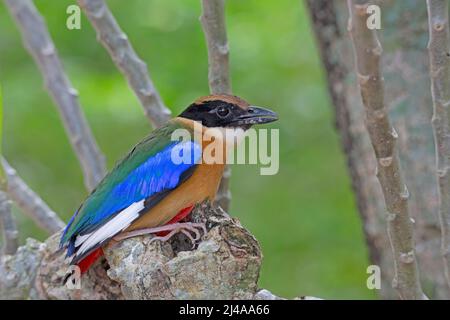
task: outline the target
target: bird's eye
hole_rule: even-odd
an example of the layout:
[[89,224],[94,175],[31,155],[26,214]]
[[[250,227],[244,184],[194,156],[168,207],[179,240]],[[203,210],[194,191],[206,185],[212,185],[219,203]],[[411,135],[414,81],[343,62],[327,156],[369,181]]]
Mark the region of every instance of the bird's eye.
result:
[[219,117],[223,118],[229,115],[230,111],[229,109],[223,106],[222,106],[218,108],[217,108],[216,112]]

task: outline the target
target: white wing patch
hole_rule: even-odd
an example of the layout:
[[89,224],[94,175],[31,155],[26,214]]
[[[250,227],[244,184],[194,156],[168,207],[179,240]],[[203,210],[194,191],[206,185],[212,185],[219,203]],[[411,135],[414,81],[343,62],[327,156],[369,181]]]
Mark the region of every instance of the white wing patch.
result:
[[75,247],[79,247],[84,241],[92,235],[92,233],[88,233],[90,234],[82,235],[77,235],[76,239],[75,240]]
[[127,228],[133,221],[139,217],[139,213],[144,207],[144,203],[145,199],[132,204],[120,212],[113,218],[106,223],[98,229],[91,233],[84,235],[77,235],[75,242],[75,247],[80,247],[76,253],[76,256],[80,256],[103,241],[115,235],[121,231]]

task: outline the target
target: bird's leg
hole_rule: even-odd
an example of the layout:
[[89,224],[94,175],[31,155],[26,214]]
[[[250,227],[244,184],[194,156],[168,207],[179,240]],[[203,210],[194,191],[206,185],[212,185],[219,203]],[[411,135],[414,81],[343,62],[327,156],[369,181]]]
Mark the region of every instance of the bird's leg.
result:
[[[203,223],[184,222],[182,223],[174,223],[152,228],[147,228],[126,232],[120,234],[114,237],[114,241],[119,241],[133,237],[148,234],[154,234],[163,231],[170,231],[167,235],[163,236],[157,236],[152,238],[150,242],[157,241],[155,240],[165,241],[169,240],[172,236],[179,232],[181,232],[187,236],[191,240],[194,246],[197,240],[199,240],[201,235],[199,229],[201,229],[205,235],[207,232],[205,224]],[[195,236],[195,238],[189,233],[192,232]]]

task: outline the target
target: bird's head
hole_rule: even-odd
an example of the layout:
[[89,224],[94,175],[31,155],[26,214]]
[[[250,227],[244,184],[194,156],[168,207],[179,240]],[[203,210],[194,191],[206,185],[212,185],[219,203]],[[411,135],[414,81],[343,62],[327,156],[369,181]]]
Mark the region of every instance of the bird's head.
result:
[[211,95],[199,98],[181,113],[179,117],[201,122],[203,126],[209,127],[232,128],[240,128],[244,130],[249,129],[252,125],[272,122],[278,119],[277,114],[270,110],[252,105],[237,96],[221,94],[222,95]]

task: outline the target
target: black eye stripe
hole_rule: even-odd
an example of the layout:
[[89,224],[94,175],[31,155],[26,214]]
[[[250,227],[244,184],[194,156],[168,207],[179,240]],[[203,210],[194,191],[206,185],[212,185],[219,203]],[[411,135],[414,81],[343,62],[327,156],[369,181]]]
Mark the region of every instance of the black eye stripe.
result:
[[224,106],[221,106],[216,109],[217,116],[218,115],[220,117],[225,117],[229,115],[231,113],[230,108],[228,108]]
[[233,126],[236,124],[231,124],[231,119],[245,113],[245,110],[236,105],[219,100],[214,100],[191,105],[184,111],[179,115],[182,117],[194,120],[201,122],[204,126],[211,127],[225,127],[230,125]]

